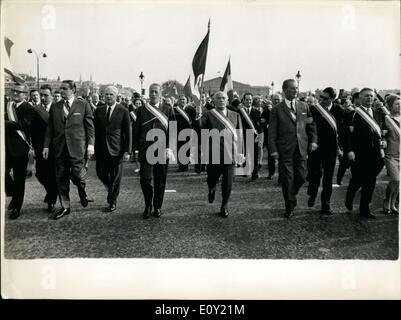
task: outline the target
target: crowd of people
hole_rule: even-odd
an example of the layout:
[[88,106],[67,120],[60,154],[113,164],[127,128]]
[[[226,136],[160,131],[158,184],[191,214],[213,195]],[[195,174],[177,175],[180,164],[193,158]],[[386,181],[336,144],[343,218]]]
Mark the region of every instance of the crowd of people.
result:
[[[107,212],[115,212],[121,184],[123,163],[131,159],[135,164],[135,173],[139,173],[145,208],[142,214],[143,219],[161,216],[169,163],[177,163],[179,172],[188,171],[192,163],[196,174],[207,173],[208,202],[214,203],[217,183],[222,182],[222,201],[219,213],[221,217],[229,217],[228,205],[235,174],[239,172],[253,181],[258,179],[264,152],[267,152],[268,179],[272,180],[278,167],[277,183],[281,184],[286,218],[292,218],[297,204],[297,194],[307,180],[308,207],[314,207],[321,184],[321,215],[333,215],[330,201],[333,190],[333,179],[341,186],[347,168],[351,169],[351,177],[344,202],[346,209],[352,212],[355,193],[361,189],[359,212],[360,218],[377,219],[369,209],[375,187],[377,175],[386,167],[389,179],[383,204],[384,214],[398,214],[399,174],[400,96],[392,94],[382,97],[370,88],[364,88],[341,98],[334,88],[328,87],[317,94],[299,98],[296,80],[290,79],[283,82],[282,91],[265,97],[246,93],[240,98],[234,91],[230,96],[220,90],[211,96],[203,94],[197,102],[183,95],[163,98],[160,84],[152,84],[149,88],[149,98],[145,99],[136,93],[130,98],[121,96],[115,86],[106,86],[101,95],[93,93],[84,97],[76,95],[76,84],[70,80],[63,80],[59,89],[47,85],[28,91],[27,86],[18,84],[13,87],[11,100],[6,102],[5,125],[6,193],[11,199],[8,206],[10,220],[20,217],[25,191],[25,180],[30,159],[35,159],[35,175],[46,191],[45,200],[50,219],[60,219],[70,213],[70,180],[77,187],[81,205],[86,208],[92,200],[86,193],[86,178],[89,160],[96,161],[96,174],[107,190]],[[207,136],[206,148],[200,137],[202,130],[215,131],[221,135],[219,141]],[[160,133],[165,137],[164,148],[155,148],[155,135],[160,139]],[[183,135],[188,128],[193,131],[193,135]],[[339,163],[336,178],[334,175],[337,159]],[[62,206],[56,211],[57,198]],[[150,161],[150,154],[160,161]],[[199,139],[192,140],[194,133]],[[171,130],[174,122],[175,131]]]

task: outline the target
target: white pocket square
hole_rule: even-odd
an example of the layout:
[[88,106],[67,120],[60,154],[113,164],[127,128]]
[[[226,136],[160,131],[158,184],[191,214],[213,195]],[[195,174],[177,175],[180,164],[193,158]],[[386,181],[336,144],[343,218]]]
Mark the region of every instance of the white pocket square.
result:
[[82,115],[79,113],[73,113],[73,115]]

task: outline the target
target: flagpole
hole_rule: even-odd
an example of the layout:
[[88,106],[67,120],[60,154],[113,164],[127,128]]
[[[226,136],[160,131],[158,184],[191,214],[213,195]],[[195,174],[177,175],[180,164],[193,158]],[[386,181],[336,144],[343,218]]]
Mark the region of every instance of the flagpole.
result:
[[[205,62],[205,71],[202,77],[201,85],[200,98],[201,96],[204,91],[204,78],[206,71],[207,54],[206,53]],[[210,18],[209,16],[208,29],[208,37],[210,37]]]

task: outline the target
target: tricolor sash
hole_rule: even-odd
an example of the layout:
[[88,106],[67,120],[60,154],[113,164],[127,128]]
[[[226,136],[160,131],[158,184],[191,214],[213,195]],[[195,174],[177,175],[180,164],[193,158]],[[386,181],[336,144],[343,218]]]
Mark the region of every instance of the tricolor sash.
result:
[[327,122],[328,122],[335,132],[337,135],[337,126],[335,118],[324,108],[319,104],[316,104],[315,106],[317,110]]
[[391,129],[395,132],[398,137],[400,137],[400,128],[399,124],[396,123],[396,119],[395,121],[390,115],[390,113],[388,110],[385,106],[382,106],[381,108],[385,115],[385,118],[386,122]]
[[178,106],[176,106],[176,109],[188,123],[189,124],[191,123],[189,118],[186,112]]
[[[16,122],[18,122],[18,119],[15,108],[13,106],[13,102],[9,102],[7,105],[7,112],[9,121]],[[29,147],[31,147],[30,143],[29,143],[25,134],[22,130],[16,130],[17,134],[27,143]]]
[[47,124],[49,119],[49,114],[44,108],[42,105],[37,105],[39,106],[34,106],[35,111],[36,111],[45,123]]
[[130,114],[134,122],[135,121],[137,120],[137,116],[135,115],[134,111],[131,111]]
[[64,101],[63,106],[63,110],[64,118],[66,119],[68,117],[70,110],[68,110],[66,103],[68,103]]
[[229,130],[232,134],[234,138],[234,141],[237,142],[238,138],[236,131],[232,124],[227,118],[222,115],[215,109],[211,109],[210,111],[215,117],[218,120],[223,124],[225,128]]
[[166,130],[168,130],[168,119],[166,115],[162,112],[158,110],[154,107],[152,106],[148,103],[145,104],[146,109],[154,115],[161,123]]
[[257,135],[258,134],[253,124],[253,123],[248,114],[244,109],[244,107],[241,107],[239,110],[241,114],[250,127],[254,132]]
[[355,110],[356,113],[362,117],[365,121],[377,135],[381,138],[382,136],[380,127],[378,125],[374,119],[372,118],[365,112],[359,107],[356,107]]

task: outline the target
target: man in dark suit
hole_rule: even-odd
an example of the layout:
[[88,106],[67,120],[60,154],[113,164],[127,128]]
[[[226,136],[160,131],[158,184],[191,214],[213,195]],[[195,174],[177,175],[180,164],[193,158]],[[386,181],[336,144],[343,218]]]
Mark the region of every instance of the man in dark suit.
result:
[[42,154],[44,141],[49,119],[49,114],[52,104],[52,88],[48,85],[44,85],[40,88],[41,104],[37,106],[34,106],[35,116],[31,125],[31,131],[32,145],[35,153],[36,167],[36,176],[38,180],[44,187],[46,191],[46,195],[44,201],[47,205],[47,210],[50,214],[55,211],[55,205],[57,198],[57,189],[54,160],[51,151],[48,160],[44,159]]
[[[25,100],[28,92],[26,85],[16,85],[12,90],[13,98],[13,102],[9,102],[7,106],[5,122],[5,183],[6,195],[13,197],[7,208],[11,211],[9,219],[16,219],[19,217],[24,198],[26,172],[27,174],[28,155],[31,146],[30,131],[30,127],[35,114],[33,107]],[[10,174],[11,169],[13,172],[13,179]]]
[[43,155],[44,159],[48,159],[50,147],[55,160],[56,176],[56,180],[62,208],[49,217],[53,219],[59,219],[70,213],[70,199],[69,195],[70,187],[70,179],[77,187],[81,203],[83,207],[87,207],[89,201],[85,190],[86,184],[85,180],[87,171],[85,167],[87,161],[94,153],[94,132],[93,115],[90,105],[86,101],[75,98],[76,86],[72,80],[63,80],[60,88],[63,100],[53,105],[50,110],[49,116],[49,120],[44,143]]
[[268,133],[268,142],[270,151],[272,156],[279,160],[279,172],[286,209],[285,217],[290,218],[293,214],[297,201],[296,196],[299,190],[305,181],[306,175],[306,162],[308,151],[313,151],[317,149],[317,140],[316,127],[307,104],[296,100],[298,89],[296,81],[292,79],[284,80],[282,88],[285,96],[284,101],[274,107],[271,112]]
[[370,211],[369,207],[376,184],[376,177],[382,169],[384,165],[383,152],[382,131],[384,120],[383,114],[376,110],[372,110],[374,98],[374,93],[372,89],[368,88],[364,88],[359,93],[359,97],[361,106],[355,108],[350,118],[345,140],[344,151],[351,162],[351,169],[352,177],[348,185],[345,203],[346,208],[350,211],[352,211],[354,197],[357,191],[361,188],[361,194],[359,210],[359,214],[361,218],[372,219],[377,219]]
[[118,94],[118,89],[113,86],[107,86],[104,91],[106,105],[96,108],[94,115],[96,168],[97,175],[105,186],[108,192],[107,199],[108,206],[107,211],[112,212],[116,210],[117,198],[119,194],[123,168],[123,161],[128,161],[130,156],[131,148],[131,126],[129,114],[127,109],[121,105],[116,103],[116,99]]
[[[167,172],[167,160],[173,158],[171,150],[168,148],[169,136],[169,120],[175,120],[173,111],[171,106],[161,106],[161,86],[155,83],[150,85],[149,92],[149,102],[137,110],[137,119],[135,129],[135,152],[137,149],[140,163],[140,182],[145,202],[145,209],[143,213],[143,218],[148,220],[152,211],[152,203],[154,209],[153,216],[160,217],[162,213],[161,209],[164,197]],[[164,146],[158,149],[154,150],[152,146],[155,142],[146,140],[149,131],[151,136],[153,134],[165,142]],[[172,142],[177,137],[172,137]],[[153,176],[154,188],[152,183]],[[149,153],[147,152],[150,147]]]
[[252,107],[253,97],[251,93],[245,93],[243,96],[242,103],[239,107],[244,109],[238,111],[240,113],[243,131],[243,137],[246,137],[247,130],[252,130],[254,135],[253,144],[253,152],[254,153],[250,152],[251,148],[247,146],[247,139],[244,138],[244,145],[245,149],[246,161],[249,166],[252,170],[252,175],[251,179],[255,180],[259,177],[258,172],[259,146],[258,144],[260,139],[259,134],[264,134],[261,125],[261,113],[257,109]]
[[[189,142],[190,137],[187,136],[185,142],[178,139],[180,134],[183,130],[192,128],[195,120],[196,114],[196,110],[191,106],[187,104],[187,99],[185,95],[180,95],[179,100],[178,99],[179,104],[174,107],[174,112],[177,123],[177,152],[179,152],[180,148]],[[188,166],[190,154],[190,149],[188,149],[186,153],[185,161],[178,156],[177,158],[178,166],[179,164],[178,172],[183,172],[188,171]]]
[[208,152],[203,155],[209,154],[207,169],[207,182],[209,190],[208,197],[209,204],[213,202],[215,198],[216,185],[222,174],[222,202],[219,214],[222,217],[228,217],[229,213],[227,207],[232,188],[235,166],[235,162],[242,163],[244,159],[242,154],[239,153],[242,142],[242,128],[241,119],[238,113],[227,109],[228,96],[222,91],[214,93],[215,108],[208,111],[202,114],[201,106],[197,106],[197,119],[196,124],[200,129],[209,129],[209,134],[207,141],[202,141],[202,149],[208,148]]
[[322,184],[323,188],[321,195],[321,213],[327,215],[333,215],[330,206],[330,202],[332,191],[332,183],[337,156],[342,152],[339,145],[339,127],[342,122],[343,114],[342,107],[332,104],[336,97],[336,91],[331,87],[327,87],[322,92],[320,96],[320,104],[310,104],[310,110],[316,124],[319,147],[309,155],[308,161],[310,164],[310,170],[308,190],[309,199],[308,206],[313,208],[322,176],[323,176]]

